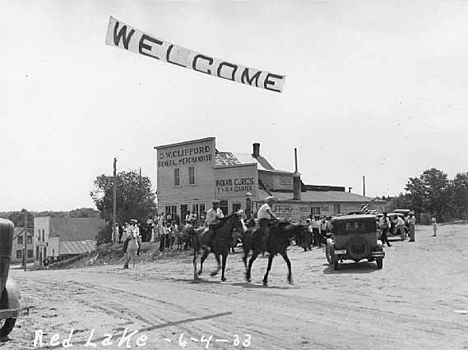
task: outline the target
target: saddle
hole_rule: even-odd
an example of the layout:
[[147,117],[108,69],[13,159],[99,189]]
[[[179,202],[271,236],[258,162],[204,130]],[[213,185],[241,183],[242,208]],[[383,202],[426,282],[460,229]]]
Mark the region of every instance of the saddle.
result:
[[216,222],[215,222],[209,225],[209,228],[213,230],[213,231],[217,229],[218,228],[222,227],[224,223],[222,221],[218,221]]

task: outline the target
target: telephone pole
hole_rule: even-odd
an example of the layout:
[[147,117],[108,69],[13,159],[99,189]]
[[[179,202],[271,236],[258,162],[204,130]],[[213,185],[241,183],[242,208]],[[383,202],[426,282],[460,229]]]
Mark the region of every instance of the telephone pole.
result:
[[27,212],[28,211],[24,210],[24,251],[23,255],[24,271],[28,270],[27,269],[27,230]]
[[118,159],[114,158],[113,167],[113,218],[112,235],[112,241],[115,245],[116,241],[116,168],[117,160]]

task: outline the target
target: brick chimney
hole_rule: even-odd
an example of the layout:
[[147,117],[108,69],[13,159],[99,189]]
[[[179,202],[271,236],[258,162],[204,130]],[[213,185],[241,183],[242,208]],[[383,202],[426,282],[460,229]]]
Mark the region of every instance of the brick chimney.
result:
[[297,159],[297,150],[296,148],[294,149],[295,155],[295,171],[293,175],[293,200],[301,200],[301,184],[300,173],[298,172]]
[[260,143],[253,143],[253,151],[252,155],[254,158],[258,158],[256,157],[260,156]]

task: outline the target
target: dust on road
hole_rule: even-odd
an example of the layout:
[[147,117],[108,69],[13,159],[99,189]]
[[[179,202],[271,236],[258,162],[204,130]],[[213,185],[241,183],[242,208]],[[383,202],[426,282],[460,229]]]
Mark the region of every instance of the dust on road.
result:
[[383,270],[376,269],[375,263],[347,263],[337,272],[328,267],[323,250],[317,248],[308,253],[295,246],[289,250],[293,268],[294,286],[287,283],[287,267],[281,257],[275,258],[267,287],[261,285],[268,259],[258,258],[252,270],[252,284],[245,283],[240,252],[228,257],[227,282],[220,282],[220,276],[210,277],[209,272],[215,269],[215,260],[212,255],[205,263],[203,281],[193,282],[192,256],[186,251],[175,258],[161,258],[152,263],[138,264],[135,269],[124,270],[120,264],[67,270],[23,271],[13,268],[10,273],[20,287],[25,305],[33,306],[30,315],[20,318],[8,341],[0,345],[2,349],[34,349],[35,335],[42,331],[43,348],[67,349],[123,349],[127,347],[145,349],[256,349],[260,350],[291,349],[448,349],[468,349],[468,315],[458,311],[468,310],[468,225],[448,225],[441,226],[437,237],[431,237],[431,227],[418,226],[415,243],[394,241],[393,247],[387,248]]

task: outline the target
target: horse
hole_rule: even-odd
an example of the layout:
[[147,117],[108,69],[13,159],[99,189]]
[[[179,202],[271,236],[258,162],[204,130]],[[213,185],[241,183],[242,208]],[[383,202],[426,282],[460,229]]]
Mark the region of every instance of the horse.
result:
[[[198,280],[200,275],[202,274],[203,264],[210,252],[214,253],[217,263],[217,269],[211,272],[211,276],[216,276],[220,269],[222,269],[222,275],[221,280],[226,282],[225,274],[226,260],[232,245],[233,237],[232,232],[235,228],[239,232],[244,232],[245,227],[239,213],[235,213],[221,219],[220,220],[220,226],[214,230],[214,234],[208,235],[209,231],[202,227],[193,231],[194,233],[193,243],[194,253],[193,263],[194,273],[194,279]],[[197,272],[197,263],[199,256],[202,252],[203,254],[200,261],[200,268]],[[222,257],[222,266],[221,263],[220,257]]]
[[[269,238],[267,247],[263,247],[263,239],[260,229],[254,228],[250,228],[244,233],[242,241],[244,253],[243,260],[246,271],[246,278],[247,282],[251,282],[251,270],[253,262],[254,262],[259,254],[265,251],[269,252],[267,270],[263,280],[263,285],[268,287],[268,275],[271,268],[273,259],[277,254],[281,254],[288,267],[288,283],[293,284],[291,263],[287,254],[287,249],[291,244],[292,238],[296,239],[302,235],[304,231],[309,226],[305,225],[292,223],[283,221],[279,221],[270,228]],[[252,255],[247,266],[247,259],[250,252],[252,250]]]
[[126,261],[124,265],[124,269],[128,269],[130,260],[132,259],[133,264],[133,268],[135,268],[135,262],[138,250],[138,244],[135,237],[132,236],[128,242],[126,249],[125,255]]
[[190,224],[184,224],[186,225],[181,225],[179,231],[177,235],[177,249],[180,250],[182,249],[185,250],[192,248],[192,239],[195,233],[194,230],[194,226]]

